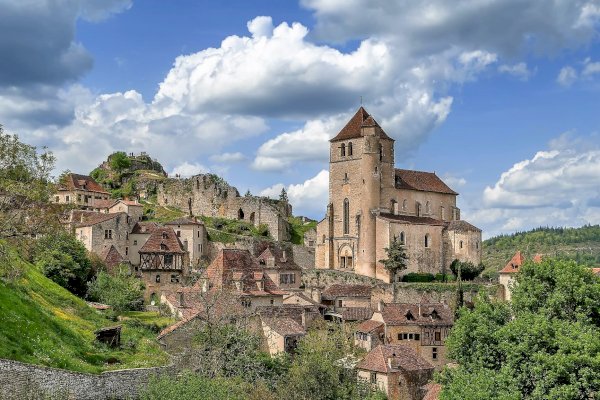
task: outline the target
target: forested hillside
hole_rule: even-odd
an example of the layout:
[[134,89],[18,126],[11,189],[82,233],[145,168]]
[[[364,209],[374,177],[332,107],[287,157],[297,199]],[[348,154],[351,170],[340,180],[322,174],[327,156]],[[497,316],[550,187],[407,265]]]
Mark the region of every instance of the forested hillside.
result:
[[587,225],[579,228],[554,228],[542,227],[524,232],[519,232],[509,235],[502,235],[491,238],[483,242],[483,251],[482,260],[486,268],[483,275],[487,277],[493,277],[500,269],[504,267],[517,250],[520,250],[527,259],[531,259],[536,253],[548,256],[574,260],[581,264],[592,266],[600,266],[600,225]]

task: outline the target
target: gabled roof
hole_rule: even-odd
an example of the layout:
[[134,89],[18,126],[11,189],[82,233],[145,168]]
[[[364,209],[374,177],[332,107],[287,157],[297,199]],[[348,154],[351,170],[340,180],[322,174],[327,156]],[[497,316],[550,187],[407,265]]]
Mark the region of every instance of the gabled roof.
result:
[[[415,352],[411,347],[404,345],[379,345],[369,352],[361,362],[357,364],[356,368],[369,371],[385,373],[396,372],[406,372],[424,370],[434,370],[433,366]],[[389,359],[393,359],[392,366],[390,366]]]
[[524,257],[520,251],[517,251],[515,254],[502,270],[501,269],[500,273],[517,273],[522,265],[524,261]]
[[453,220],[448,223],[446,229],[451,231],[462,232],[481,232],[481,229],[480,229],[465,221],[461,220]]
[[371,319],[373,314],[373,310],[369,307],[346,307],[341,313],[341,317],[343,321],[363,321]]
[[205,224],[201,221],[196,220],[198,219],[187,217],[183,217],[165,223],[165,225],[203,225]]
[[378,329],[378,328],[382,328],[384,324],[382,322],[374,320],[366,320],[359,324],[356,329],[357,332],[368,333],[370,333]]
[[267,262],[269,258],[273,258],[274,262],[275,268],[279,269],[288,270],[301,270],[301,268],[293,261],[292,256],[292,251],[286,252],[284,257],[284,251],[278,248],[272,248],[269,246],[257,257],[259,264],[264,266],[264,268],[270,269],[272,268],[267,266]]
[[144,245],[140,248],[139,253],[179,253],[177,254],[187,253],[182,244],[171,227],[156,227],[147,240]]
[[407,223],[415,225],[428,225],[445,226],[448,224],[444,221],[440,220],[429,217],[419,216],[421,217],[415,216],[405,215],[397,214],[399,215],[388,213],[381,213],[378,217],[389,221],[396,222],[394,221],[400,222]]
[[90,176],[75,174],[68,174],[66,178],[59,190],[80,190],[89,191],[107,194],[110,194]]
[[101,252],[100,257],[105,263],[109,270],[111,270],[119,265],[124,262],[129,261],[124,258],[114,245],[110,245],[112,246],[106,248]]
[[327,300],[334,300],[338,297],[371,297],[371,286],[367,285],[351,284],[335,284],[328,287],[322,291],[322,299]]
[[459,194],[454,191],[445,184],[435,173],[429,172],[400,169],[395,169],[395,187],[398,189],[404,189],[439,193],[457,195]]
[[73,220],[76,228],[83,227],[92,226],[98,224],[111,220],[121,216],[127,219],[127,214],[123,212],[115,213],[109,213],[87,212],[80,213],[73,213],[74,218],[80,217],[78,221]]
[[118,200],[117,200],[115,204],[120,202],[128,206],[134,206],[143,207],[143,205],[134,200],[120,199]]
[[406,325],[440,325],[449,326],[453,325],[454,319],[452,311],[447,304],[440,303],[389,303],[384,305],[383,311],[381,312],[383,320],[386,324],[391,326]]
[[268,326],[274,331],[283,336],[293,336],[304,335],[306,332],[304,328],[293,319],[288,317],[267,317],[261,316],[261,319],[264,324]]
[[136,223],[133,227],[131,233],[134,234],[151,234],[155,230],[160,227],[160,225],[154,222],[136,222]]
[[362,127],[371,126],[378,126],[381,130],[381,138],[384,139],[392,140],[369,114],[365,109],[361,106],[354,115],[342,129],[330,142],[359,138],[362,137]]

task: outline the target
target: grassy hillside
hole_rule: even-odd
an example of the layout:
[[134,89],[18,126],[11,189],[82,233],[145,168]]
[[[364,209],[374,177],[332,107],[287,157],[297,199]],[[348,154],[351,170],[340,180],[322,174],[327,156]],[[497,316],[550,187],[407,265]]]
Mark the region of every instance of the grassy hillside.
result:
[[[36,267],[19,259],[14,253],[10,256],[12,265],[19,265],[23,271],[22,277],[12,281],[0,280],[0,358],[5,358],[77,371],[97,373],[105,370],[163,365],[168,362],[168,357],[155,340],[157,330],[171,322],[152,313],[133,313],[118,323],[90,307],[82,300],[47,278],[38,271]],[[121,349],[111,349],[104,345],[95,342],[94,331],[98,328],[117,325],[122,325]]]
[[503,235],[491,238],[483,242],[483,251],[482,260],[486,268],[483,274],[490,277],[495,276],[500,269],[504,267],[517,250],[521,251],[527,259],[531,259],[536,253],[548,256],[575,260],[579,263],[591,266],[600,265],[600,225],[588,225],[578,228],[537,228],[530,231],[520,232],[510,235]]

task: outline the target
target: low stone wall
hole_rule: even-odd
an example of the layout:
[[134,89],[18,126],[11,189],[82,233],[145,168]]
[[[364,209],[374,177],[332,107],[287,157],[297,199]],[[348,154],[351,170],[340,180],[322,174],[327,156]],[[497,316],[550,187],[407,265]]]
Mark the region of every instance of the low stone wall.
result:
[[172,375],[175,371],[174,366],[110,371],[95,375],[29,364],[11,360],[0,359],[0,399],[5,400],[40,399],[99,400],[132,399],[136,398],[142,389],[146,387],[151,377],[166,373]]

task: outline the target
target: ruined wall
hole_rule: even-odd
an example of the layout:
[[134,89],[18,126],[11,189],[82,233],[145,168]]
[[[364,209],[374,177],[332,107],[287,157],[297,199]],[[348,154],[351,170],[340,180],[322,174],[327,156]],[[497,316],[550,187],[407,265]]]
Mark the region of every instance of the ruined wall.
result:
[[146,386],[151,378],[164,373],[171,375],[175,372],[173,366],[138,369],[131,369],[105,372],[98,375],[88,374],[29,364],[10,360],[0,359],[0,398],[4,400],[41,399],[56,396],[63,398],[82,400],[125,399],[135,398]]
[[157,204],[164,206],[173,206],[187,212],[191,209],[192,214],[243,220],[257,226],[263,224],[267,226],[272,237],[279,241],[290,239],[289,224],[286,219],[293,214],[290,204],[264,197],[250,196],[240,196],[236,188],[228,184],[222,179],[210,174],[205,175],[201,174],[187,179],[167,179],[158,186]]

